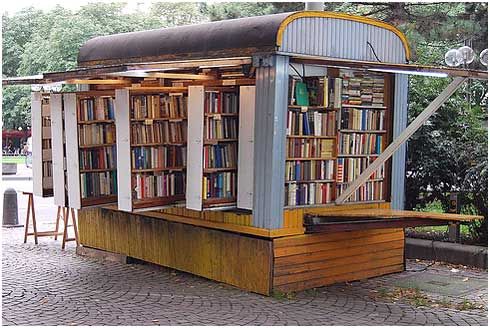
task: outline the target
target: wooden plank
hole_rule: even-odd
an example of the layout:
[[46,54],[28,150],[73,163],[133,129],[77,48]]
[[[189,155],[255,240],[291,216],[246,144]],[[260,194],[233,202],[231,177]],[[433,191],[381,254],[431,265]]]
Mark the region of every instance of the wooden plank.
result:
[[32,147],[32,158],[33,192],[35,196],[43,197],[43,176],[42,165],[43,167],[42,158],[42,120],[41,116],[42,96],[41,92],[32,92],[31,95],[31,125]]
[[79,146],[77,120],[77,96],[73,93],[67,93],[63,95],[64,106],[65,124],[66,152],[67,172],[68,199],[69,207],[76,209],[81,209],[81,203],[80,179],[79,166]]
[[299,246],[295,246],[284,248],[274,248],[274,258],[285,256],[323,251],[331,249],[336,249],[347,248],[347,247],[364,245],[372,243],[377,243],[387,241],[399,240],[400,238],[399,234],[381,234],[379,235],[374,235],[366,237],[362,236],[358,238],[346,239],[336,241],[332,241],[323,243],[311,244]]
[[274,276],[278,276],[312,271],[317,270],[330,268],[334,266],[351,264],[356,262],[364,256],[381,252],[385,254],[390,254],[390,256],[403,256],[404,246],[404,240],[395,240],[397,241],[387,242],[377,244],[348,248],[342,251],[336,250],[322,252],[322,256],[317,258],[313,262],[311,257],[300,257],[296,256],[296,263],[291,263],[294,261],[290,261],[287,265],[283,262],[275,264]]
[[354,218],[412,218],[427,219],[449,221],[467,221],[465,222],[482,219],[484,218],[482,216],[457,214],[444,213],[426,212],[410,211],[386,209],[377,208],[379,209],[346,210],[344,211],[338,211],[334,213],[322,213],[322,216],[336,218],[347,218],[345,219]]
[[316,287],[319,287],[336,283],[345,282],[369,278],[391,273],[400,272],[404,270],[403,264],[397,264],[393,265],[364,270],[355,272],[339,274],[327,277],[323,277],[318,279],[314,279],[307,281],[296,282],[284,285],[278,286],[274,286],[274,290],[283,291],[283,292],[298,291]]
[[274,241],[274,247],[277,248],[285,247],[296,246],[334,241],[350,239],[373,235],[385,234],[398,233],[402,233],[402,229],[371,229],[373,230],[350,232],[339,233],[331,234],[309,234],[276,239]]
[[189,86],[188,113],[187,159],[186,186],[186,208],[200,211],[202,208],[202,199],[203,163],[203,135],[204,113],[204,87],[200,86]]
[[62,94],[52,94],[50,98],[51,114],[52,144],[52,152],[53,164],[52,162],[53,179],[54,205],[65,207],[69,204],[66,204],[65,175],[65,166],[64,143],[63,118],[62,105]]
[[[272,241],[243,235],[199,227],[123,212],[97,208],[89,210],[80,211],[80,233],[84,246],[97,248],[112,252],[117,252],[117,244],[104,242],[108,240],[129,240],[129,245],[127,255],[140,259],[166,266],[230,284],[246,290],[268,295],[271,289],[272,261]],[[91,230],[91,225],[95,226],[97,230]],[[119,231],[114,228],[121,227]]]
[[254,151],[254,133],[255,101],[255,86],[240,86],[239,101],[239,120],[238,143],[238,161],[237,184],[238,188],[237,201],[237,208],[252,210],[253,207],[254,169],[253,165],[254,161],[253,157]]
[[403,256],[398,254],[390,257],[384,257],[382,252],[374,253],[364,257],[361,263],[354,263],[350,262],[345,265],[334,266],[327,269],[325,269],[296,274],[292,274],[274,277],[272,285],[277,286],[311,280],[322,279],[337,275],[358,272],[387,266],[398,265],[402,263]]
[[116,131],[116,137],[117,173],[118,209],[126,211],[132,211],[133,207],[132,200],[131,169],[130,124],[130,108],[129,91],[125,89],[117,89],[115,96],[114,108]]
[[395,238],[383,238],[383,240],[375,240],[367,241],[364,245],[363,243],[353,244],[342,249],[343,244],[337,247],[331,247],[320,251],[303,253],[281,257],[275,257],[275,267],[278,268],[307,263],[315,262],[344,256],[348,256],[353,252],[360,254],[364,252],[377,251],[404,246],[404,236],[399,236],[399,239]]

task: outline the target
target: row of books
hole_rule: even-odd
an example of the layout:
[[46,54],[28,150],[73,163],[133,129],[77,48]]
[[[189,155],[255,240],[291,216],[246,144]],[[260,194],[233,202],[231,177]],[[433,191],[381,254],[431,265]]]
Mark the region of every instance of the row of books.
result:
[[42,175],[45,176],[52,176],[53,174],[52,161],[43,161],[42,166]]
[[205,94],[204,113],[238,113],[238,97],[237,93],[233,92],[206,91],[205,90]]
[[163,121],[155,122],[149,125],[138,123],[131,124],[131,136],[132,144],[162,143],[185,143],[187,139],[187,123],[184,121],[175,122]]
[[340,108],[342,97],[342,79],[325,76],[321,77],[304,77],[303,79],[295,78],[290,78],[289,85],[289,105],[306,106],[318,106],[332,108]]
[[234,139],[238,138],[238,117],[222,117],[219,119],[215,119],[211,117],[207,117],[204,122],[205,138],[208,139]]
[[188,98],[182,94],[159,94],[157,95],[140,95],[131,97],[131,118],[136,119],[170,118],[182,118],[187,117],[187,104]]
[[333,183],[293,183],[286,185],[285,191],[285,200],[286,206],[310,205],[325,204],[332,202],[334,193],[333,190]]
[[78,113],[78,121],[106,120],[114,120],[114,97],[92,97],[94,98],[82,99],[79,100]]
[[[351,202],[370,201],[383,200],[384,197],[383,192],[383,181],[369,181],[359,187],[347,200]],[[337,197],[348,187],[348,184],[337,184]]]
[[116,129],[114,124],[99,124],[95,125],[78,125],[79,133],[79,143],[81,146],[86,145],[92,145],[113,143],[116,142]]
[[206,174],[203,178],[203,200],[214,198],[236,198],[236,185],[237,177],[235,172],[222,172],[216,173]]
[[310,157],[314,158],[331,159],[334,154],[334,140],[330,139],[288,139],[286,153],[288,158],[306,158]]
[[359,133],[340,133],[338,143],[339,154],[358,155],[380,154],[383,150],[383,146],[384,136],[379,134]]
[[97,197],[115,195],[117,194],[117,173],[114,171],[109,171],[107,172],[100,172],[82,173],[80,174],[81,194],[81,198]]
[[212,145],[204,146],[203,150],[204,154],[204,168],[237,168],[237,147],[236,143],[227,143],[225,144]]
[[42,139],[41,141],[42,145],[42,149],[52,149],[52,139]]
[[[337,182],[344,183],[352,181],[356,179],[374,160],[374,158],[338,158],[337,161]],[[384,178],[385,165],[383,163],[370,177],[370,179],[380,179]]]
[[336,113],[332,111],[322,113],[317,111],[300,112],[290,111],[288,112],[287,123],[287,135],[298,136],[336,136]]
[[80,169],[84,170],[97,169],[105,169],[116,168],[117,164],[116,147],[112,146],[107,147],[102,147],[94,149],[81,149],[79,155],[79,165]]
[[131,161],[133,169],[152,169],[175,168],[181,168],[186,166],[186,161],[187,151],[186,147],[172,146],[154,146],[150,147],[146,146],[144,147],[136,147],[131,149]]
[[385,111],[383,110],[362,109],[348,108],[343,108],[341,111],[341,116],[340,129],[367,130],[384,130]]
[[357,71],[341,70],[340,74],[343,80],[342,95],[342,103],[354,105],[375,106],[383,106],[384,102],[384,77],[381,75]]
[[317,160],[315,161],[286,161],[286,181],[294,181],[301,180],[299,181],[314,180],[334,180],[334,160]]
[[149,175],[145,174],[137,174],[132,176],[132,184],[134,189],[133,198],[139,200],[147,198],[162,197],[169,197],[181,195],[185,194],[185,174],[180,172],[166,173],[162,172]]

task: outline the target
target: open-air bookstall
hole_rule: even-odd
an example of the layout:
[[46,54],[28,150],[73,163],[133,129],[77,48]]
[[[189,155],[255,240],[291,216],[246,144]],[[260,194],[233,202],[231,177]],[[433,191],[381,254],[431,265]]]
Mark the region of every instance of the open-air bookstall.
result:
[[[70,207],[78,209],[81,244],[86,247],[125,255],[192,273],[267,295],[273,290],[292,291],[380,275],[404,270],[404,227],[442,224],[475,219],[479,217],[403,211],[405,171],[405,142],[430,115],[468,78],[486,78],[486,72],[413,66],[408,64],[410,53],[406,37],[393,26],[377,20],[336,13],[306,11],[99,37],[90,40],[80,47],[77,70],[44,74],[34,79],[17,78],[3,83],[68,83],[85,87],[84,91],[65,94],[56,109],[64,120],[65,134],[51,134],[58,145],[66,144],[67,188]],[[444,73],[455,79],[411,125],[407,128],[408,76],[411,71]],[[38,102],[42,95],[34,93],[33,99]]]

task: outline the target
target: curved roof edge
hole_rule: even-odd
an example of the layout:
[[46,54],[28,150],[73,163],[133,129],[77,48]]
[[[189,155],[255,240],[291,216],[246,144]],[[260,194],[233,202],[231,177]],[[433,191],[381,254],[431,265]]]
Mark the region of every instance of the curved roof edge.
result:
[[404,47],[407,60],[410,60],[410,47],[407,39],[403,33],[398,29],[394,26],[390,24],[383,21],[371,18],[336,12],[316,11],[304,11],[302,12],[297,12],[293,13],[284,19],[284,20],[280,25],[277,33],[276,44],[277,46],[281,46],[284,32],[288,24],[299,18],[311,17],[330,18],[354,21],[382,28],[392,32],[398,36],[402,43]]
[[303,11],[243,18],[145,31],[125,33],[96,37],[85,42],[80,48],[78,58],[79,67],[92,67],[102,65],[108,65],[132,62],[154,62],[167,60],[188,59],[207,59],[240,56],[250,56],[256,53],[273,52],[281,46],[284,32],[288,25],[297,19],[311,17],[328,18],[354,21],[378,27],[394,33],[401,41],[405,50],[405,59],[410,60],[410,49],[405,35],[392,25],[375,19],[334,12],[312,11]]

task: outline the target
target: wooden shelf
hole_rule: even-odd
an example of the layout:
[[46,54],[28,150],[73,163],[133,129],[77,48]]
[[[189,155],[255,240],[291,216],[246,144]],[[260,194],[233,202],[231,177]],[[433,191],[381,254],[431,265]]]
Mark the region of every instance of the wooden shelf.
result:
[[236,167],[233,167],[229,168],[205,168],[203,169],[203,173],[212,173],[221,172],[232,171],[236,171],[237,169]]
[[338,130],[342,133],[363,133],[380,134],[388,132],[385,130],[362,130],[344,129],[340,129],[342,130]]
[[131,119],[129,120],[133,123],[144,123],[147,121],[170,121],[170,122],[174,121],[175,122],[179,122],[187,120],[187,118],[185,117],[179,117],[177,118],[149,118]]
[[297,180],[285,181],[286,184],[301,183],[335,183],[335,180],[331,179],[327,179],[329,180]]
[[325,203],[321,204],[317,204],[297,205],[288,205],[284,206],[284,209],[288,209],[307,208],[324,207],[331,206],[335,206],[335,200],[332,200],[332,201]]
[[303,108],[307,108],[307,110],[313,110],[330,111],[336,111],[337,109],[329,107],[319,106],[306,106],[292,105],[288,105],[288,109],[291,110],[297,110],[301,111]]
[[356,105],[346,104],[342,104],[341,107],[344,108],[354,108],[365,109],[382,110],[386,110],[387,108],[386,106],[382,106],[364,105]]
[[151,207],[155,207],[169,205],[174,203],[177,201],[185,200],[185,196],[184,194],[180,194],[180,195],[169,196],[165,197],[164,196],[160,197],[154,197],[141,199],[137,199],[133,200],[133,208],[135,209]]
[[381,155],[379,154],[338,154],[337,157],[345,157],[350,158],[348,157],[354,158],[371,157],[377,157]]
[[135,144],[131,144],[131,147],[144,147],[161,146],[184,146],[188,143],[184,142],[180,143],[175,143],[164,142],[160,143],[147,143]]
[[229,139],[223,138],[221,139],[205,139],[204,142],[205,145],[211,145],[216,144],[220,142],[236,142],[239,140],[237,139]]
[[90,120],[86,121],[78,121],[78,124],[82,125],[95,124],[113,124],[116,122],[113,120]]
[[88,206],[93,206],[102,204],[113,203],[117,202],[117,195],[111,195],[107,196],[94,197],[82,198],[81,200],[81,204],[83,207]]
[[319,160],[333,160],[337,159],[335,157],[323,158],[318,158],[314,157],[304,158],[301,157],[297,158],[287,157],[286,160],[289,161],[293,161],[291,160],[298,161],[302,161]]
[[236,198],[208,198],[204,200],[203,201],[203,205],[206,206],[221,206],[234,205],[236,202]]
[[168,167],[166,168],[160,168],[142,169],[132,169],[131,173],[141,173],[152,172],[171,171],[181,171],[185,170],[185,167]]
[[80,145],[79,148],[82,149],[96,148],[105,147],[115,146],[117,144],[115,143],[108,143],[106,144],[100,144],[84,145]]
[[107,168],[103,169],[80,169],[80,171],[78,172],[82,173],[99,172],[106,172],[115,171],[118,169],[114,168]]
[[338,137],[334,136],[323,136],[305,135],[288,135],[287,138],[296,139],[294,138],[305,139],[335,139]]

